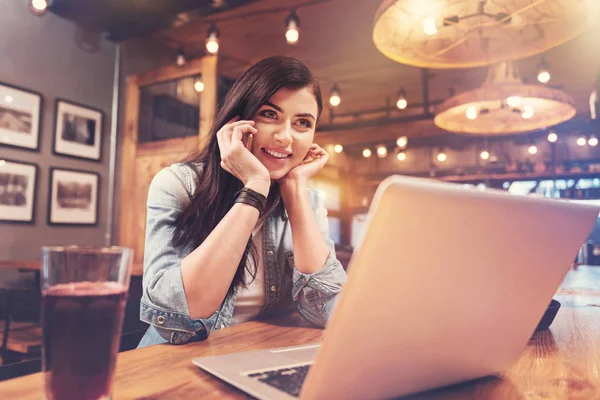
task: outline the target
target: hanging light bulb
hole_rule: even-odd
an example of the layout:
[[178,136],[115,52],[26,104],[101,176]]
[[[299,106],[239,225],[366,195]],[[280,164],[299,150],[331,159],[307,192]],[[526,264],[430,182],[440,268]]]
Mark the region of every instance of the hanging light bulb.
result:
[[407,136],[402,136],[398,138],[396,143],[399,148],[404,148],[407,146],[408,140]]
[[551,77],[549,64],[546,61],[543,57],[538,65],[538,74],[537,78],[540,83],[548,83]]
[[343,146],[340,144],[336,144],[334,147],[334,149],[335,153],[339,153],[338,154],[342,152],[343,150]]
[[486,150],[485,150],[480,153],[480,158],[483,160],[488,160],[490,156],[490,153]]
[[537,147],[536,145],[532,145],[528,147],[528,153],[532,155],[535,155],[538,151]]
[[45,14],[47,10],[49,5],[48,0],[30,0],[29,2],[29,6],[30,10],[33,14],[41,16],[41,15]]
[[511,107],[516,108],[514,107],[519,107],[521,103],[521,97],[519,96],[509,96],[507,99],[507,104]]
[[596,147],[598,144],[598,138],[595,136],[591,136],[588,141],[588,144],[593,147]]
[[526,104],[523,109],[523,111],[521,115],[523,119],[528,119],[532,118],[534,114],[534,109],[532,105]]
[[472,105],[468,107],[466,111],[466,117],[470,120],[474,120],[478,117],[478,113],[477,108],[475,105]]
[[176,63],[177,66],[181,67],[185,65],[186,63],[185,53],[184,53],[183,49],[180,49],[177,54]]
[[400,161],[405,161],[407,157],[405,152],[400,152],[399,154],[398,152],[397,159]]
[[219,48],[219,30],[217,29],[215,24],[213,23],[210,27],[207,33],[206,44],[206,50],[211,54],[215,54],[218,52]]
[[377,147],[377,154],[379,158],[383,158],[387,156],[387,149],[384,145]]
[[587,144],[587,140],[586,140],[585,136],[579,136],[576,142],[578,146],[585,146]]
[[547,137],[547,140],[551,143],[553,143],[557,142],[558,138],[558,135],[554,132],[550,132]]
[[406,93],[402,87],[398,93],[398,99],[396,105],[398,109],[402,110],[406,109],[406,108],[408,104],[407,100]]
[[446,154],[444,152],[440,151],[437,155],[437,160],[440,162],[445,162],[447,158]]
[[331,90],[329,102],[331,106],[336,107],[340,105],[341,101],[340,90],[337,84],[334,84]]
[[438,33],[437,27],[436,26],[436,22],[435,18],[431,17],[428,17],[423,20],[423,29],[426,35],[434,35]]
[[203,92],[204,88],[204,82],[203,84],[202,80],[198,79],[194,84],[194,88],[198,93]]
[[291,11],[290,15],[286,18],[286,22],[287,30],[285,36],[286,36],[286,40],[288,44],[296,44],[299,39],[299,28],[300,24],[299,19],[295,12]]
[[362,153],[363,157],[368,158],[372,155],[370,154],[372,154],[370,149],[366,148],[365,148]]

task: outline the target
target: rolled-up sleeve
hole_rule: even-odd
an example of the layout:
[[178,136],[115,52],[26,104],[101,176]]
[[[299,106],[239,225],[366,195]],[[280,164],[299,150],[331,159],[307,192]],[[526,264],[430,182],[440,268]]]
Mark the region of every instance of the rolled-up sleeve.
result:
[[329,234],[329,226],[327,216],[327,212],[322,199],[316,192],[310,190],[309,194],[321,234],[329,250],[329,254],[323,266],[313,274],[306,274],[299,271],[293,263],[293,259],[289,261],[293,264],[293,275],[292,298],[297,302],[298,312],[307,320],[317,326],[324,327],[335,306],[338,297],[347,279],[346,273],[336,257],[334,243]]
[[186,189],[186,177],[180,168],[172,167],[161,170],[153,179],[149,189],[147,204],[146,231],[144,255],[143,290],[140,313],[141,320],[154,326],[159,334],[171,343],[178,344],[187,342],[192,336],[197,335],[202,339],[208,337],[216,320],[216,314],[207,319],[190,319],[183,284],[180,267],[184,254],[172,245],[173,224],[190,200],[190,195]]

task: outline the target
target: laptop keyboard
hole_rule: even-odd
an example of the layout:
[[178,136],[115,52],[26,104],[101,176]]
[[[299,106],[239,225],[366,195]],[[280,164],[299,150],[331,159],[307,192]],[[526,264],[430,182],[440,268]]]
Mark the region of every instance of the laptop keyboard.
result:
[[300,391],[311,364],[306,365],[284,368],[246,375],[249,377],[256,379],[279,390],[289,394],[295,397],[299,397]]

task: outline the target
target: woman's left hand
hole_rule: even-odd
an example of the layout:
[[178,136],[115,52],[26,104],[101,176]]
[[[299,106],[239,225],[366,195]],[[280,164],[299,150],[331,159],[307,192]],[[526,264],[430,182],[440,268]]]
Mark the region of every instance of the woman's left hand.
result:
[[280,183],[284,183],[287,181],[306,181],[318,173],[325,165],[328,162],[329,156],[326,151],[316,144],[312,144],[304,160],[297,166],[291,169],[284,177],[279,180]]

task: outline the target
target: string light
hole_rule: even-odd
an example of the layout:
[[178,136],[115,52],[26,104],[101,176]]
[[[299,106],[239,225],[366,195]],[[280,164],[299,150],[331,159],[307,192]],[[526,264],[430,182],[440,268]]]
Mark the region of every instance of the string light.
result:
[[397,159],[400,161],[405,161],[407,157],[405,152],[400,152],[399,154],[398,152]]
[[343,146],[340,144],[336,144],[334,147],[334,149],[335,153],[339,153],[338,154],[342,152],[343,150]]
[[443,152],[441,152],[437,154],[437,159],[438,161],[443,163],[444,162],[447,160],[447,157],[445,153]]
[[199,78],[194,84],[194,88],[198,93],[203,92],[204,88],[204,84]]
[[370,149],[366,148],[367,149],[364,149],[362,153],[363,157],[368,158],[372,155],[370,154],[372,154]]
[[480,153],[480,158],[483,160],[488,160],[490,156],[490,153],[486,150],[485,150]]
[[511,107],[519,107],[521,103],[521,97],[519,96],[509,96],[507,99],[507,104]]
[[537,78],[540,83],[544,83],[544,84],[549,82],[551,78],[550,72],[549,71],[550,69],[549,65],[543,57],[538,65],[538,74]]
[[435,18],[431,17],[428,17],[423,20],[423,27],[424,33],[431,36],[437,34],[438,32],[436,24]]
[[408,140],[407,136],[402,136],[398,138],[396,143],[399,148],[405,148],[407,145],[408,144]]
[[218,52],[219,48],[219,30],[217,29],[215,24],[213,23],[210,27],[207,33],[206,45],[206,49],[209,53],[214,55]]
[[341,101],[340,90],[337,84],[334,84],[331,90],[330,95],[329,102],[331,106],[336,107],[340,105]]
[[532,145],[528,147],[528,150],[529,154],[533,155],[537,154],[538,150],[536,145]]
[[591,136],[588,141],[588,144],[593,147],[596,147],[598,144],[598,138],[595,136]]
[[547,140],[551,143],[553,143],[557,142],[558,138],[558,135],[554,132],[550,132],[547,137]]
[[180,49],[177,54],[176,63],[177,66],[181,67],[185,65],[186,63],[186,58],[183,49]]
[[585,137],[583,136],[579,136],[576,142],[578,146],[585,146],[587,143],[587,141]]
[[466,111],[466,117],[470,120],[475,120],[478,116],[477,106],[472,105],[468,107]]
[[398,109],[402,110],[406,109],[407,105],[408,105],[406,93],[402,87],[398,93],[398,99],[396,105]]
[[377,154],[379,158],[383,158],[386,157],[388,152],[386,147],[382,145],[382,146],[377,147]]
[[288,44],[296,44],[299,39],[299,28],[300,24],[299,19],[295,12],[291,11],[290,15],[286,19],[287,30],[285,36],[286,36],[286,40]]
[[48,0],[30,0],[29,5],[30,10],[36,15],[41,15],[45,14],[49,6]]

